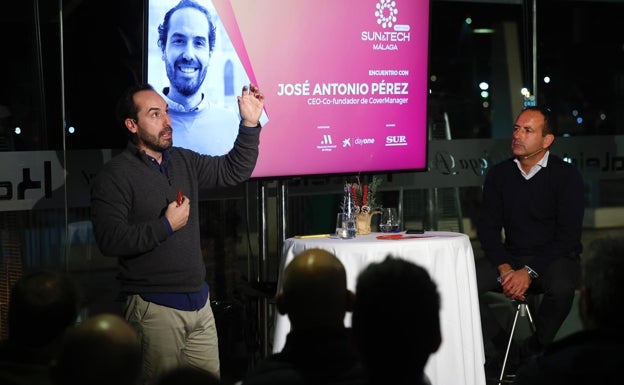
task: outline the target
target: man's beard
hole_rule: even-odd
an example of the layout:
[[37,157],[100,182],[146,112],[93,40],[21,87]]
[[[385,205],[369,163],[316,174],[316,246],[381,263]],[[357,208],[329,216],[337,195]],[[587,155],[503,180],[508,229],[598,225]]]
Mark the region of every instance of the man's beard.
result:
[[170,86],[183,96],[188,97],[193,95],[197,93],[202,85],[207,73],[207,67],[200,67],[197,77],[190,80],[186,78],[178,77],[177,64],[175,63],[167,63],[166,68],[167,75],[170,81]]
[[137,132],[137,136],[140,143],[145,147],[150,150],[158,152],[162,152],[172,147],[173,143],[173,139],[167,140],[161,140],[161,136],[168,131],[172,131],[170,126],[169,128],[162,131],[156,136],[151,135],[145,132],[141,133],[141,131]]

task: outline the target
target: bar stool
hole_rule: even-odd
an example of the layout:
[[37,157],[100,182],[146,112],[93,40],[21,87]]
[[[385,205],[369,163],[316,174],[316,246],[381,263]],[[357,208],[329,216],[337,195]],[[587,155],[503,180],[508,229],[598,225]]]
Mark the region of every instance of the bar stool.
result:
[[521,301],[515,300],[512,302],[516,305],[516,309],[512,326],[506,350],[500,374],[498,384],[509,383],[513,381],[513,377],[504,381],[505,375],[505,371],[509,354],[510,348],[514,337],[514,333],[516,329],[517,323],[519,317],[528,317],[529,325],[533,334],[535,331],[535,325],[527,301]]

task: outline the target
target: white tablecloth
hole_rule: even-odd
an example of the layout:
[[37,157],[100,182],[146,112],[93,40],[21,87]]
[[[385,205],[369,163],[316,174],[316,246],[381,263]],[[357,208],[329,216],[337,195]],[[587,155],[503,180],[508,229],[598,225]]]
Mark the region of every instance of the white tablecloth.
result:
[[[431,356],[426,366],[425,371],[433,385],[461,384],[470,385],[485,385],[483,341],[481,329],[473,250],[468,236],[462,233],[444,232],[426,232],[422,238],[394,240],[380,240],[375,237],[384,233],[373,233],[348,240],[329,238],[289,238],[284,243],[278,282],[278,291],[282,284],[282,273],[287,263],[304,250],[311,248],[322,248],[335,254],[345,266],[348,289],[355,291],[357,275],[370,263],[383,260],[389,254],[409,260],[427,269],[437,285],[441,298],[441,308],[440,319],[443,342],[438,351]],[[276,314],[273,351],[278,353],[282,348],[290,328],[289,318]],[[348,312],[344,324],[350,326],[352,316]]]

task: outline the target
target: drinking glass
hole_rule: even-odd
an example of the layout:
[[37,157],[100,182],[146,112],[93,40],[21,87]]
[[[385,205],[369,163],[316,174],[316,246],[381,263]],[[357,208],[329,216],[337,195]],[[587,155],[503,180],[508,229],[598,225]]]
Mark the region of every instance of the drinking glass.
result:
[[336,234],[339,238],[344,239],[350,239],[356,237],[356,229],[355,216],[344,213],[337,213],[336,230]]
[[380,231],[388,233],[391,232],[398,232],[400,223],[399,224],[399,219],[396,208],[383,208],[381,214],[379,226]]

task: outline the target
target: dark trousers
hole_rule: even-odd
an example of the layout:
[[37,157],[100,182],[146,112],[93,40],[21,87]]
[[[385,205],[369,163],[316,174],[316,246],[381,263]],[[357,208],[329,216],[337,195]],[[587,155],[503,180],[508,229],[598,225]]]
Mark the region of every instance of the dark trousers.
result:
[[[536,329],[535,337],[542,348],[550,344],[554,339],[559,329],[569,313],[573,303],[575,291],[580,273],[580,257],[576,255],[555,259],[545,270],[539,272],[540,276],[532,282],[528,291],[529,295],[543,294],[543,298],[536,309],[531,309]],[[484,297],[485,293],[492,291],[502,293],[502,288],[497,281],[498,271],[486,258],[477,259],[476,272],[482,328],[484,341],[491,340],[498,334],[502,332],[508,333],[507,329],[503,330]],[[516,269],[522,268],[531,257],[519,257],[512,265]]]

